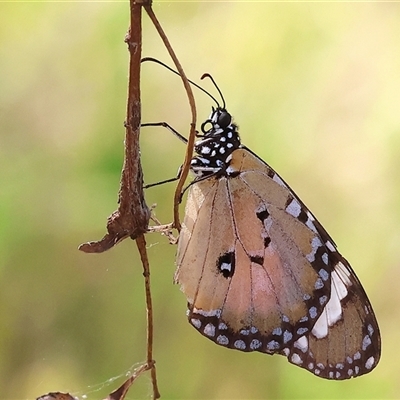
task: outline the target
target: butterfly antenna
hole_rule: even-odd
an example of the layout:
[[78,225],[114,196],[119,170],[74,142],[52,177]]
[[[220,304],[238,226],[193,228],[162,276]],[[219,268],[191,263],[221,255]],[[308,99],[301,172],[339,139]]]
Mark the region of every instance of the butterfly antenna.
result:
[[[175,71],[175,70],[159,60],[151,57],[145,57],[141,59],[141,63],[142,62],[150,61],[158,64],[161,65],[170,71],[174,73],[179,76],[180,76],[179,72]],[[188,82],[199,89],[210,97],[217,105],[217,107],[220,107],[218,102],[210,93],[200,86],[192,81],[188,79]],[[201,79],[206,75],[209,76],[208,74],[204,74]],[[217,90],[219,91],[220,95],[221,93],[217,86]],[[223,102],[224,100],[221,94]],[[215,86],[216,86],[214,81],[213,81]],[[225,101],[224,104],[225,106]]]
[[202,75],[201,79],[208,78],[211,80],[218,92],[222,100],[223,104],[223,109],[225,109],[226,105],[225,100],[222,93],[220,89],[216,83],[214,79],[210,74],[206,73]]

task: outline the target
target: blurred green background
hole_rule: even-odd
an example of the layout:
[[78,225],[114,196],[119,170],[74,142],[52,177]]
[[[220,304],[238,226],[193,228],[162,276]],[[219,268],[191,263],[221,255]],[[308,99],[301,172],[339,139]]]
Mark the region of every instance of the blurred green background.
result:
[[[162,398],[290,399],[355,398],[400,399],[399,329],[400,313],[399,267],[400,239],[400,3],[354,3],[155,2],[154,8],[189,77],[196,81],[205,71],[213,74],[224,94],[229,109],[239,125],[243,142],[276,169],[321,221],[355,269],[370,298],[380,324],[383,343],[382,361],[371,374],[349,381],[330,383],[288,363],[284,357],[240,353],[217,346],[197,333],[185,320],[186,299],[173,282],[175,248],[157,233],[146,236],[151,264],[155,327],[155,356]],[[12,2],[0,4],[0,394],[1,399],[29,399],[50,391],[66,391],[92,399],[101,399],[122,382],[124,373],[145,359],[145,309],[142,271],[134,242],[128,240],[103,255],[87,255],[76,250],[79,243],[103,237],[107,215],[115,210],[122,162],[128,59],[124,37],[128,24],[129,2]],[[159,66],[146,63],[142,72],[143,122],[166,121],[186,135],[191,117],[180,79]],[[184,146],[165,130],[145,128],[140,138],[146,183],[173,177],[183,159]],[[157,203],[156,216],[165,223],[172,220],[173,183],[146,191],[148,205]],[[144,14],[144,54],[171,63],[155,31]],[[152,392],[148,374],[133,386],[128,398],[148,398]],[[214,103],[196,90],[199,119],[204,121]],[[215,93],[208,81],[204,86]]]

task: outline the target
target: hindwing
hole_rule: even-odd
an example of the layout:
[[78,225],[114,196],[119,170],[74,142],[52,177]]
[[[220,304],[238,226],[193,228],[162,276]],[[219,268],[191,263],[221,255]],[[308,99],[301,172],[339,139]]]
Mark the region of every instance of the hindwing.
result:
[[290,362],[324,378],[344,379],[364,374],[376,367],[380,356],[380,342],[379,329],[370,303],[361,285],[349,264],[338,252],[335,243],[306,207],[275,171],[244,146],[231,152],[223,174],[216,174],[193,182],[189,190],[184,219],[178,245],[176,279],[188,300],[188,317],[191,324],[203,335],[220,345],[243,351],[258,351],[271,354],[278,353],[286,356]]

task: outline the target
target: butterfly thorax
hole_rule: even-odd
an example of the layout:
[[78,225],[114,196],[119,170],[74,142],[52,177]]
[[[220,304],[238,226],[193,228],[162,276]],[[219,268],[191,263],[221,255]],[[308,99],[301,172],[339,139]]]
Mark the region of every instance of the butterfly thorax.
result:
[[227,175],[227,169],[232,156],[233,151],[240,148],[240,140],[237,125],[233,123],[231,115],[223,108],[219,107],[215,109],[213,107],[210,117],[201,126],[201,133],[196,136],[201,139],[195,143],[195,152],[198,154],[191,160],[191,171],[195,174],[197,179],[209,176],[216,176]]

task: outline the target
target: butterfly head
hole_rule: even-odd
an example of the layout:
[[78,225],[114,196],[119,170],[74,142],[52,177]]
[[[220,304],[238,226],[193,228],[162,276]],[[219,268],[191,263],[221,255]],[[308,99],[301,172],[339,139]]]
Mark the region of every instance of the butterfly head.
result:
[[195,144],[195,152],[198,154],[191,160],[191,169],[195,174],[197,178],[201,178],[211,175],[215,176],[225,174],[230,161],[232,152],[240,147],[240,140],[237,126],[233,121],[232,117],[225,108],[218,107],[213,109],[209,117],[201,126],[201,133],[197,135],[200,139]]

